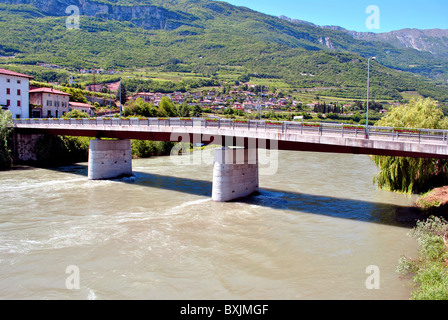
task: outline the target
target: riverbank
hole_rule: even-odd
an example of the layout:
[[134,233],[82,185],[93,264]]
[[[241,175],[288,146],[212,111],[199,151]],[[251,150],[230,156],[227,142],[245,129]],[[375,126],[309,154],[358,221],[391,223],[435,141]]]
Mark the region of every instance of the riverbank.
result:
[[416,206],[423,210],[427,210],[432,212],[436,211],[442,213],[448,211],[448,186],[444,186],[442,187],[436,188],[422,195],[416,202]]
[[407,276],[412,276],[414,289],[411,295],[411,300],[448,300],[448,275],[447,271],[448,253],[448,232],[448,224],[446,220],[440,217],[431,216],[424,221],[418,221],[416,227],[412,229],[409,235],[416,238],[421,248],[417,257],[413,258],[402,256],[397,267],[397,271],[401,274]]

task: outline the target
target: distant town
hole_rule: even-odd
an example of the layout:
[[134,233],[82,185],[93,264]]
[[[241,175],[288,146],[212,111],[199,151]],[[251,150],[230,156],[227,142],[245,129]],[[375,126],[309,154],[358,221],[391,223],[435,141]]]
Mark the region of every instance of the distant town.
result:
[[[90,117],[101,116],[105,114],[120,114],[124,107],[134,101],[140,100],[158,107],[163,97],[169,98],[174,104],[200,107],[204,113],[236,114],[241,115],[259,113],[261,109],[267,112],[286,112],[290,114],[289,120],[302,119],[305,111],[309,111],[320,118],[330,117],[340,114],[353,115],[347,112],[357,108],[351,103],[323,103],[319,101],[308,103],[304,103],[282,92],[274,93],[263,92],[263,88],[256,84],[247,83],[231,86],[229,90],[225,92],[219,89],[200,90],[193,92],[187,92],[175,91],[170,93],[152,92],[137,92],[120,99],[120,81],[103,84],[92,84],[85,86],[83,101],[78,101],[70,91],[56,89],[57,84],[46,84],[37,86],[32,76],[15,72],[5,69],[0,69],[0,92],[5,93],[0,96],[0,105],[2,109],[11,111],[13,118],[59,118],[74,110],[84,113]],[[86,69],[79,72],[96,74],[106,72],[101,69]],[[376,105],[377,114],[382,114],[388,111],[381,105]],[[68,82],[70,86],[75,85],[71,76]],[[55,65],[41,65],[50,68],[59,68]],[[358,109],[362,110],[362,105],[358,105]],[[99,93],[104,93],[103,97]]]

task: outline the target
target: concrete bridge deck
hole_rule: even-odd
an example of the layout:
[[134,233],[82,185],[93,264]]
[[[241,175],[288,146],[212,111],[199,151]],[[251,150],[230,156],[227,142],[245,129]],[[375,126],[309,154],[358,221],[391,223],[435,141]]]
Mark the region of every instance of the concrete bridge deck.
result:
[[226,119],[183,118],[153,118],[141,119],[133,118],[127,119],[111,118],[75,119],[53,119],[14,119],[14,127],[20,132],[65,135],[147,140],[202,143],[211,143],[226,146],[239,146],[285,150],[382,155],[448,159],[448,130],[414,129],[370,126],[368,127],[356,125],[327,123],[285,122],[262,121],[254,120],[242,121]]

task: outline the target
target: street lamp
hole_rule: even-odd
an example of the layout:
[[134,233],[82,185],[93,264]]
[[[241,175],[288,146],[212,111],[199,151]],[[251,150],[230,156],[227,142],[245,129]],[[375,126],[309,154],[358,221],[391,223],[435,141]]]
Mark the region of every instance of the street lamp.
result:
[[366,138],[368,138],[369,137],[368,132],[368,127],[369,123],[368,121],[369,103],[369,83],[370,65],[370,61],[372,60],[376,60],[376,57],[370,57],[368,60],[368,68],[367,85],[367,96],[366,113]]
[[261,98],[260,113],[260,120],[262,120],[262,116],[263,100],[263,92],[262,77],[261,79],[261,88],[260,90],[261,94]]
[[122,110],[121,102],[122,98],[121,100],[122,89],[121,78],[120,79],[118,91],[119,99],[118,98],[119,108],[119,114],[121,120],[122,111],[121,108]]
[[[260,111],[260,120],[262,120],[262,109],[263,97],[263,93],[262,78],[260,74],[261,82],[261,96]],[[259,74],[255,72],[255,73],[253,74],[258,76]]]

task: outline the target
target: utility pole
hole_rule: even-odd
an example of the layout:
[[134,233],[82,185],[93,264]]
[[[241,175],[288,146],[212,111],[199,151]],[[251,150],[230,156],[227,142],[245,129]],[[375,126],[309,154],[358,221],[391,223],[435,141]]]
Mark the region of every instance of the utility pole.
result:
[[121,78],[120,77],[119,92],[119,115],[121,119],[121,93],[122,91],[121,86],[122,86],[121,82]]
[[370,138],[369,137],[369,124],[368,120],[369,106],[369,83],[370,65],[370,61],[372,60],[376,60],[376,57],[370,57],[368,60],[368,68],[367,85],[367,89],[366,114],[366,135],[366,139]]

